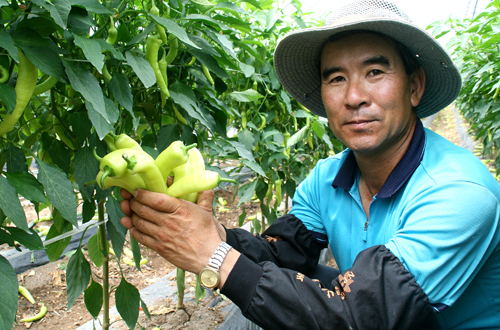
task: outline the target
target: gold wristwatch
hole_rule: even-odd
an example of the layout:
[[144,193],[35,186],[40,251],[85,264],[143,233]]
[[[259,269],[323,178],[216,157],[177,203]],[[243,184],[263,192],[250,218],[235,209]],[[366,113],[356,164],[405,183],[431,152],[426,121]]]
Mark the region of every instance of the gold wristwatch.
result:
[[219,285],[220,281],[220,277],[219,270],[227,254],[232,247],[225,242],[221,242],[211,257],[206,267],[202,269],[199,275],[200,280],[201,284],[204,288],[210,289],[214,289]]

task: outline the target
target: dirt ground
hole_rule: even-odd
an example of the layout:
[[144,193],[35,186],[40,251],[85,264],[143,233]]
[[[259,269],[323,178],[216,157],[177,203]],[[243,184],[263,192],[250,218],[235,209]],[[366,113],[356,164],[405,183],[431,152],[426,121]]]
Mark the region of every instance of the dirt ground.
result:
[[[40,330],[53,329],[76,329],[92,319],[85,307],[82,295],[71,308],[67,311],[67,303],[65,273],[65,268],[69,258],[64,258],[18,275],[19,283],[29,289],[37,302],[44,302],[48,309],[48,313],[42,320],[30,324],[20,323],[15,324],[13,329],[17,330],[26,329]],[[206,330],[215,329],[224,319],[221,309],[226,303],[217,304],[214,308],[209,304],[215,299],[220,299],[216,295],[204,298],[198,307],[192,300],[186,303],[184,309],[175,311],[175,302],[166,300],[148,308],[152,317],[149,321],[143,312],[140,313],[139,322],[143,328],[148,329],[159,327],[164,330],[169,329],[202,329]],[[122,264],[126,279],[140,290],[154,283],[174,270],[174,266],[151,250],[141,247],[141,252],[143,256],[148,258],[148,262],[142,268],[142,272],[138,271],[135,267]],[[448,108],[440,112],[431,123],[430,128],[455,143],[459,144],[455,121],[452,109]],[[217,190],[216,195],[224,198],[228,203],[226,207],[230,210],[223,213],[216,211],[218,220],[229,228],[238,227],[238,218],[242,211],[242,207],[236,208],[238,200],[233,200],[233,191]],[[17,317],[17,321],[24,317],[36,314],[40,310],[40,305],[33,305],[20,296]],[[120,280],[117,264],[114,260],[110,265],[110,285],[118,285]],[[195,296],[192,292],[195,284],[195,275],[187,273],[186,278],[186,297]],[[243,205],[246,209],[247,219],[258,212],[258,203],[247,202]],[[101,275],[101,268],[92,267],[94,279]],[[115,328],[128,329],[123,321],[113,324]],[[33,212],[26,206],[28,218],[34,216]],[[114,305],[113,294],[110,306]],[[334,266],[334,259],[330,262]]]

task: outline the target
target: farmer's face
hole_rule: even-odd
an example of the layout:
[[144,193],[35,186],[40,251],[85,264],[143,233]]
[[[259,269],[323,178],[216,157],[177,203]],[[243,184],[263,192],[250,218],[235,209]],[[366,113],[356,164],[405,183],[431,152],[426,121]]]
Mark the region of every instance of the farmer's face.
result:
[[[375,34],[361,33],[342,38],[334,42],[328,42],[324,47],[321,58],[321,93],[330,126],[335,136],[356,153],[363,153],[367,155],[375,155],[390,151],[391,147],[397,147],[400,140],[404,138],[406,133],[416,117],[412,108],[417,106],[423,93],[417,93],[415,89],[423,88],[419,84],[423,74],[407,75],[401,59],[393,43]],[[423,79],[425,84],[425,75]]]

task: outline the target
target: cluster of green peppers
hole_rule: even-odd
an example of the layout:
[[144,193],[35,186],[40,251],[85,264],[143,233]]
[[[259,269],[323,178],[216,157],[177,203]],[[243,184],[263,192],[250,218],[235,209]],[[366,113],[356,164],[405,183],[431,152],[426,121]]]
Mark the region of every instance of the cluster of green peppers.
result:
[[[123,188],[133,194],[136,189],[144,189],[165,194],[193,202],[197,201],[198,192],[213,189],[218,186],[220,182],[235,182],[235,180],[223,178],[216,172],[206,170],[203,157],[194,144],[186,146],[182,141],[176,141],[172,143],[154,159],[134,140],[126,134],[115,135],[110,133],[104,139],[111,151],[105,156],[101,158],[94,152],[95,157],[99,160],[99,172],[96,177],[96,181],[103,190],[116,186]],[[167,178],[173,174],[173,184],[167,188]]]

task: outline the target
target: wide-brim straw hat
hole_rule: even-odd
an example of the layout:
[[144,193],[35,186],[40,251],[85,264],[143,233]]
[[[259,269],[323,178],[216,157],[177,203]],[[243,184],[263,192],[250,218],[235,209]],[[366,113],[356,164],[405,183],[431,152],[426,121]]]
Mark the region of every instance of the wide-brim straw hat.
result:
[[337,33],[352,30],[366,30],[380,33],[390,37],[406,46],[424,69],[426,76],[426,83],[424,95],[416,109],[416,113],[419,118],[425,118],[441,110],[453,102],[460,92],[461,86],[461,76],[459,71],[445,49],[426,31],[414,24],[409,17],[393,4],[382,0],[363,0],[353,2],[330,15],[323,26],[303,29],[291,32],[279,40],[274,56],[275,69],[284,88],[299,102],[312,112],[320,116],[327,117],[321,96],[320,58],[322,50],[329,37]]

